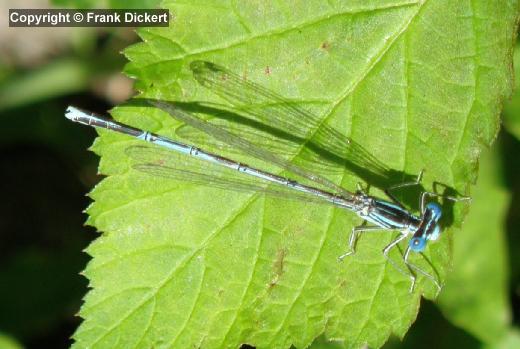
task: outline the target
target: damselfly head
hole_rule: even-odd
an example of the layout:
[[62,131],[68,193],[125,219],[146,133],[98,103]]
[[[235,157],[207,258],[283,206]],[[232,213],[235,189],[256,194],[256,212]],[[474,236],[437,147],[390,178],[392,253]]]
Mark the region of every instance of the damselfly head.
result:
[[412,238],[410,239],[409,243],[409,247],[412,251],[417,252],[422,252],[426,247],[427,241],[432,240],[437,240],[440,234],[440,230],[439,221],[442,215],[442,209],[438,204],[434,202],[429,202],[425,207],[422,218],[422,222]]
[[426,211],[430,212],[431,216],[431,222],[433,226],[433,227],[429,229],[426,233],[426,238],[429,240],[435,241],[439,238],[441,229],[440,228],[439,223],[438,223],[442,215],[442,211],[440,206],[436,203],[432,202],[426,205]]

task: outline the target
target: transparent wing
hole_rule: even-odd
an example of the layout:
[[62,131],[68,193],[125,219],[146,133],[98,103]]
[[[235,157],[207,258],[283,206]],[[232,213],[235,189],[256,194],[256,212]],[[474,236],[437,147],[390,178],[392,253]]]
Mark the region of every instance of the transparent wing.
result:
[[125,151],[128,156],[135,161],[131,168],[153,176],[187,182],[210,187],[214,187],[239,192],[257,192],[285,199],[331,205],[331,202],[312,195],[296,191],[282,185],[255,178],[249,178],[242,174],[226,167],[204,161],[187,155],[174,152],[154,146],[147,146],[138,145],[128,147]]
[[[291,140],[277,136],[271,133],[246,126],[237,124],[231,124],[216,117],[208,121],[216,126],[234,134],[240,134],[240,136],[256,146],[261,147],[270,151],[287,160],[292,159],[293,163],[313,172],[324,173],[337,174],[341,173],[341,169],[334,165],[334,161],[327,159],[326,154],[322,156],[307,147],[301,147],[302,140]],[[227,144],[205,134],[187,125],[183,125],[176,130],[176,134],[183,139],[187,140],[200,146],[215,149],[221,149],[231,154],[235,154],[239,152],[237,149],[231,149]],[[296,154],[300,155],[295,158]]]
[[294,174],[321,186],[325,187],[334,192],[339,193],[346,197],[352,197],[352,193],[337,185],[331,181],[323,177],[305,170],[301,167],[287,161],[281,157],[253,144],[247,140],[226,130],[197,117],[193,114],[180,109],[170,102],[154,100],[146,100],[152,105],[166,112],[176,119],[212,137],[217,140],[226,144],[231,148],[236,149],[242,153],[246,154],[269,164],[275,165],[282,169],[288,170]]
[[[221,119],[224,123],[240,123],[240,130],[246,128],[243,138],[256,145],[265,144],[263,140],[267,137],[274,151],[292,155],[298,154],[300,158],[300,166],[319,171],[328,171],[338,168],[338,164],[350,171],[359,174],[359,170],[369,171],[376,176],[389,178],[391,171],[359,144],[346,137],[328,125],[323,123],[322,118],[300,107],[295,103],[257,84],[253,83],[221,66],[205,61],[194,61],[189,65],[196,80],[202,85],[229,102],[240,115],[248,119],[249,123],[239,120],[233,120],[229,118]],[[181,130],[185,135],[190,136],[186,130]],[[268,134],[274,137],[270,140]]]

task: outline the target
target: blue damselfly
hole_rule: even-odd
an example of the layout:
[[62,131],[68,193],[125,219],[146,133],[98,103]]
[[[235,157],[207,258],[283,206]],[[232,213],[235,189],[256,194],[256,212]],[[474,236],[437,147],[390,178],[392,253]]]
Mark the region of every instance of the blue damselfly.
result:
[[[177,107],[175,103],[156,100],[146,100],[150,105],[162,110],[191,128],[206,135],[221,145],[225,144],[230,148],[266,163],[274,165],[295,175],[298,179],[287,176],[282,176],[200,148],[197,146],[177,141],[71,107],[67,108],[66,117],[72,121],[95,127],[119,132],[156,145],[161,147],[132,146],[127,149],[127,154],[140,162],[133,167],[148,174],[236,190],[260,191],[267,194],[331,205],[351,211],[372,225],[363,225],[352,229],[349,241],[349,251],[338,258],[341,259],[355,253],[356,243],[359,233],[376,230],[392,230],[399,231],[400,235],[383,249],[383,255],[400,271],[409,275],[411,281],[410,292],[414,289],[417,272],[430,279],[440,290],[440,284],[433,275],[408,262],[410,251],[423,253],[428,241],[438,240],[440,233],[439,220],[441,216],[441,208],[436,202],[428,202],[428,198],[439,194],[423,192],[420,201],[420,215],[415,215],[401,205],[389,191],[395,188],[419,184],[422,176],[422,171],[415,181],[395,186],[386,191],[391,200],[385,200],[368,195],[360,186],[356,192],[351,192],[322,176],[294,163],[289,162],[277,154],[234,133],[229,129],[200,118],[193,114]],[[396,246],[407,237],[411,237],[403,257],[408,273],[398,266],[389,256],[390,250]],[[330,135],[333,129],[324,129],[326,133]],[[197,163],[186,160],[197,159]],[[347,140],[345,146],[350,145]]]

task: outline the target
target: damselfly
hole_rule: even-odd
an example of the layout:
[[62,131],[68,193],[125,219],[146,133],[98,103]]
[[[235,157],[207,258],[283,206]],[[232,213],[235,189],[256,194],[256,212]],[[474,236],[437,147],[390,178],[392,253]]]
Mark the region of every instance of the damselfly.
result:
[[[392,201],[380,199],[369,195],[360,188],[354,193],[349,191],[320,175],[309,171],[298,165],[287,161],[278,155],[218,125],[199,118],[195,115],[177,107],[174,103],[156,100],[147,100],[151,105],[164,111],[177,120],[242,153],[290,172],[302,180],[279,175],[194,146],[126,125],[69,106],[65,116],[72,121],[95,127],[119,132],[159,146],[180,157],[178,162],[174,157],[162,154],[159,147],[133,146],[128,148],[126,153],[142,162],[134,166],[137,170],[158,176],[223,187],[232,190],[246,190],[259,191],[269,194],[331,205],[351,211],[373,225],[353,227],[349,241],[350,251],[339,257],[341,259],[354,253],[358,235],[363,232],[377,230],[392,230],[399,231],[400,235],[383,249],[383,254],[399,271],[409,275],[411,281],[410,292],[414,289],[417,272],[430,279],[440,290],[440,284],[434,276],[409,262],[410,252],[422,253],[429,241],[438,240],[440,233],[439,220],[441,216],[441,208],[436,202],[427,202],[429,197],[439,195],[434,193],[424,192],[420,200],[420,215],[415,215],[404,208],[390,192],[391,188],[386,192]],[[389,257],[389,252],[402,241],[411,236],[403,258],[408,274]],[[414,182],[404,183],[394,188],[420,184],[421,173]],[[199,164],[198,168],[185,159],[198,159]],[[165,163],[164,158],[175,159]],[[219,172],[219,176],[211,176],[215,172]]]

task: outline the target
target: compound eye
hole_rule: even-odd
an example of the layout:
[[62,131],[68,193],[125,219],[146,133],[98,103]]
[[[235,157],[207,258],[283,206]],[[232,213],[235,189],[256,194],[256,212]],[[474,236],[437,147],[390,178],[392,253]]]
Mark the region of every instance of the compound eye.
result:
[[410,240],[409,245],[410,249],[415,252],[421,252],[425,249],[426,245],[426,239],[422,237],[414,237]]

